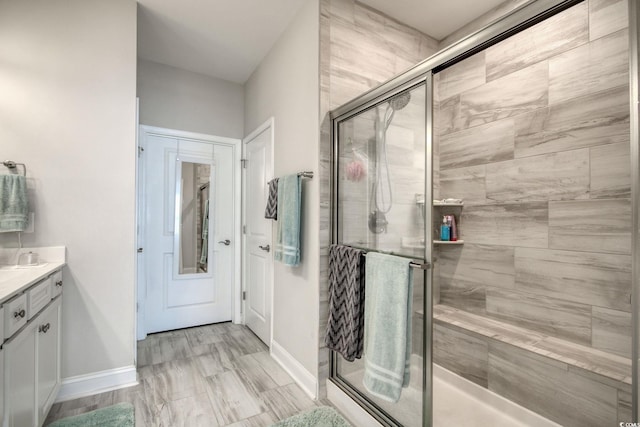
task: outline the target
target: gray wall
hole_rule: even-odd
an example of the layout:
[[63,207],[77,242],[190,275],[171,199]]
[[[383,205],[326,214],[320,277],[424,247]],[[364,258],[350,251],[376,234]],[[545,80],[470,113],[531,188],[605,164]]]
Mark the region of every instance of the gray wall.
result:
[[[4,158],[26,163],[36,216],[35,233],[22,235],[25,246],[66,245],[68,265],[64,270],[65,289],[62,317],[62,377],[69,377],[134,365],[134,201],[135,164],[136,4],[133,0],[100,1],[90,0],[49,1],[24,0],[0,2],[0,56],[2,60],[0,79],[0,149]],[[17,247],[15,235],[0,237],[0,246]]]
[[[436,76],[436,86],[440,101],[436,117],[439,134],[439,196],[465,198],[460,229],[465,246],[440,248],[440,302],[566,339],[630,357],[630,329],[630,208],[628,70],[628,33],[615,22],[605,28],[601,15],[589,11],[587,1],[458,64]],[[497,273],[491,279],[470,273],[479,267]],[[605,336],[614,321],[621,329],[615,336]]]
[[140,99],[140,124],[234,138],[243,138],[244,93],[243,86],[239,84],[147,60],[138,59],[137,92]]
[[292,268],[276,262],[274,266],[273,315],[273,340],[301,364],[310,375],[317,379],[318,363],[317,345],[318,339],[318,247],[319,212],[318,143],[318,54],[318,2],[308,1],[300,10],[294,20],[245,84],[245,136],[271,117],[275,117],[274,166],[275,177],[306,170],[317,172],[315,178],[303,180],[302,237],[302,262],[300,266]]
[[460,233],[464,246],[438,247],[435,278],[439,293],[434,334],[434,362],[565,426],[590,426],[613,425],[630,419],[631,347],[631,266],[630,251],[631,235],[627,4],[620,0],[588,0],[457,64],[436,75],[436,198],[464,198],[465,204],[461,212]]

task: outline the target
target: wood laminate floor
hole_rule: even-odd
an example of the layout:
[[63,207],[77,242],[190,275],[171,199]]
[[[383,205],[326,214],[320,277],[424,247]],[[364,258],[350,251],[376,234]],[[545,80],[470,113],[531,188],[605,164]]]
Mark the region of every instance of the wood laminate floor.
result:
[[328,401],[314,402],[270,356],[267,348],[246,326],[222,323],[149,335],[145,340],[138,342],[138,370],[139,382],[136,386],[55,404],[50,411],[45,425],[62,418],[83,413],[122,402],[130,402],[135,406],[136,427],[169,427],[192,426],[215,427],[222,426],[245,427],[258,427],[269,426],[277,421],[321,405],[330,405]]

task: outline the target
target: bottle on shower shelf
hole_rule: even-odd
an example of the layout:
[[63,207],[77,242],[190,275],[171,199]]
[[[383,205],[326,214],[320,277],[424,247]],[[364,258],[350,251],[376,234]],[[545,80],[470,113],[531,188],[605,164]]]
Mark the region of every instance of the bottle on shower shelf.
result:
[[450,239],[450,230],[451,230],[449,222],[448,216],[445,215],[443,218],[443,222],[440,228],[440,239],[443,241],[449,241]]
[[446,215],[448,221],[447,221],[450,227],[450,240],[453,241],[457,241],[458,239],[458,232],[455,217],[453,214],[448,214],[450,215]]

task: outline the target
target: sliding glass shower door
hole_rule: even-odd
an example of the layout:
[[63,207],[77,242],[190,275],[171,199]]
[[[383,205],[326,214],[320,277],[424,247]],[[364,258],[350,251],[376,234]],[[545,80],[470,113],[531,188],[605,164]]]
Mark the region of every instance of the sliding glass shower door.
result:
[[[426,195],[426,83],[422,82],[414,87],[390,94],[377,103],[338,123],[335,158],[336,208],[334,214],[334,243],[360,248],[366,251],[392,254],[414,260],[416,265],[425,263],[425,223],[429,220],[425,205],[430,196]],[[423,427],[424,377],[424,355],[423,334],[425,285],[429,271],[416,268],[413,272],[413,290],[411,296],[411,318],[406,332],[411,340],[409,384],[402,391],[398,401],[393,402],[370,391],[363,384],[367,354],[362,358],[349,362],[336,353],[334,357],[334,379],[353,395],[362,400],[381,421],[391,421],[409,427]]]

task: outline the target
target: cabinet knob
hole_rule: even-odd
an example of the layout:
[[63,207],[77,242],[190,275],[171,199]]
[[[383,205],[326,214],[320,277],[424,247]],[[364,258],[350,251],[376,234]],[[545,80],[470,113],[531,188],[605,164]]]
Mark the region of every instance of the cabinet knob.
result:
[[48,323],[44,325],[40,325],[38,331],[42,333],[47,333],[47,332],[50,328],[50,323]]
[[62,287],[63,283],[61,279],[60,281],[56,281],[55,284],[56,286],[61,287]]
[[23,308],[22,310],[14,312],[14,318],[24,318],[26,316],[26,312]]

